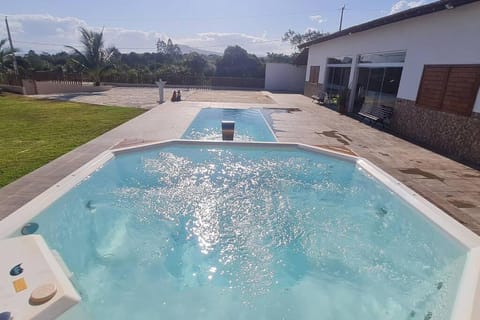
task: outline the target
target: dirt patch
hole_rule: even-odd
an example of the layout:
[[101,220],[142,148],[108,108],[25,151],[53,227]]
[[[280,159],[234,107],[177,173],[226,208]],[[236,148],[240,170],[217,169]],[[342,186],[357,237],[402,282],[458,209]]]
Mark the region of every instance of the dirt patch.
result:
[[346,147],[340,146],[319,145],[314,145],[314,146],[319,147],[325,149],[331,150],[337,152],[347,154],[347,155],[358,156],[357,154],[350,149]]
[[473,208],[477,207],[473,204],[469,202],[460,200],[452,199],[447,201],[449,202],[455,206],[455,207],[460,208]]
[[427,171],[422,170],[418,168],[408,168],[404,169],[399,169],[400,172],[411,175],[419,175],[424,177],[425,178],[429,179],[433,179],[443,182],[446,180],[434,174]]
[[340,133],[335,130],[331,130],[333,131],[314,132],[319,135],[323,135],[327,137],[336,139],[336,140],[344,145],[350,145],[350,142],[352,142],[352,139],[345,135]]

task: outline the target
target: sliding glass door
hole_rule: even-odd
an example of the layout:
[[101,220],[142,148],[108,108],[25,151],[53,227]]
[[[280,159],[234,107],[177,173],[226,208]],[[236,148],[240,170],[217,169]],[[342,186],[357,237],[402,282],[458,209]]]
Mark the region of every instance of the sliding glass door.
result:
[[402,70],[402,67],[360,67],[358,70],[358,76],[355,100],[354,105],[354,112],[358,112],[363,107],[383,105],[393,107],[395,103],[399,87]]

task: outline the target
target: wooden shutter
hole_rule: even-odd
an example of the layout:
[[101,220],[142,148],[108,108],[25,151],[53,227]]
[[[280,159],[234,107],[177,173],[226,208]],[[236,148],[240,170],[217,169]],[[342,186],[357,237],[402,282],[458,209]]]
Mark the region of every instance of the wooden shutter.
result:
[[421,106],[437,109],[441,109],[444,93],[447,83],[448,79],[449,67],[425,66],[424,69],[421,82],[417,99],[417,104]]
[[320,66],[312,66],[310,67],[309,82],[312,83],[318,83],[319,76]]
[[480,82],[480,65],[471,65],[467,66],[461,65],[438,66],[432,65],[426,65],[424,69],[419,90],[417,97],[417,105],[446,112],[469,116],[471,115]]
[[449,76],[442,107],[444,111],[470,116],[472,112],[473,107],[479,86],[480,78],[480,66],[476,67],[452,67],[450,70]]

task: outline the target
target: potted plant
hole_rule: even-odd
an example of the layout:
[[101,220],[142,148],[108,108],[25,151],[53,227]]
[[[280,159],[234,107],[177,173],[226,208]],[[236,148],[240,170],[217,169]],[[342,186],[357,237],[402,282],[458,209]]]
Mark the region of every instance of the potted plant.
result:
[[340,91],[338,96],[337,103],[339,113],[344,114],[346,114],[347,113],[348,103],[350,93],[350,89],[349,88],[345,88]]

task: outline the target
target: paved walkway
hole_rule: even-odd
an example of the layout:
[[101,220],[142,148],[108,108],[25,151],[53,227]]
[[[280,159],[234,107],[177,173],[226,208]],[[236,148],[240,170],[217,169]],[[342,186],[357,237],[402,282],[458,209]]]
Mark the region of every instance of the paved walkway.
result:
[[[0,190],[0,218],[5,217],[43,191],[100,153],[116,145],[127,145],[142,142],[179,138],[197,113],[203,107],[227,107],[242,108],[257,107],[286,109],[291,107],[290,112],[271,112],[273,128],[279,140],[283,142],[300,142],[308,144],[352,151],[368,159],[431,201],[475,232],[480,235],[480,172],[403,140],[313,103],[310,99],[301,95],[289,94],[276,94],[254,91],[233,92],[216,90],[215,101],[222,99],[226,102],[194,102],[192,94],[186,101],[178,103],[167,102],[153,109],[80,147],[5,187]],[[115,95],[107,99],[102,95],[82,96],[91,102],[130,105],[133,100],[136,106],[149,108],[154,103],[156,89],[118,88]],[[196,97],[200,101],[212,93],[198,91]],[[238,101],[240,95],[242,103],[227,102]]]
[[[39,95],[31,95],[32,98],[60,100],[114,106],[137,107],[146,109],[150,109],[158,105],[159,95],[158,88],[150,87],[143,87],[139,88],[133,87],[115,87],[110,90],[102,92],[86,93],[72,93]],[[169,102],[174,90],[181,90],[182,98],[185,101],[210,102],[225,102],[244,103],[267,104],[273,104],[274,102],[266,91],[255,91],[192,89],[175,88],[166,88],[164,92],[165,99]]]

